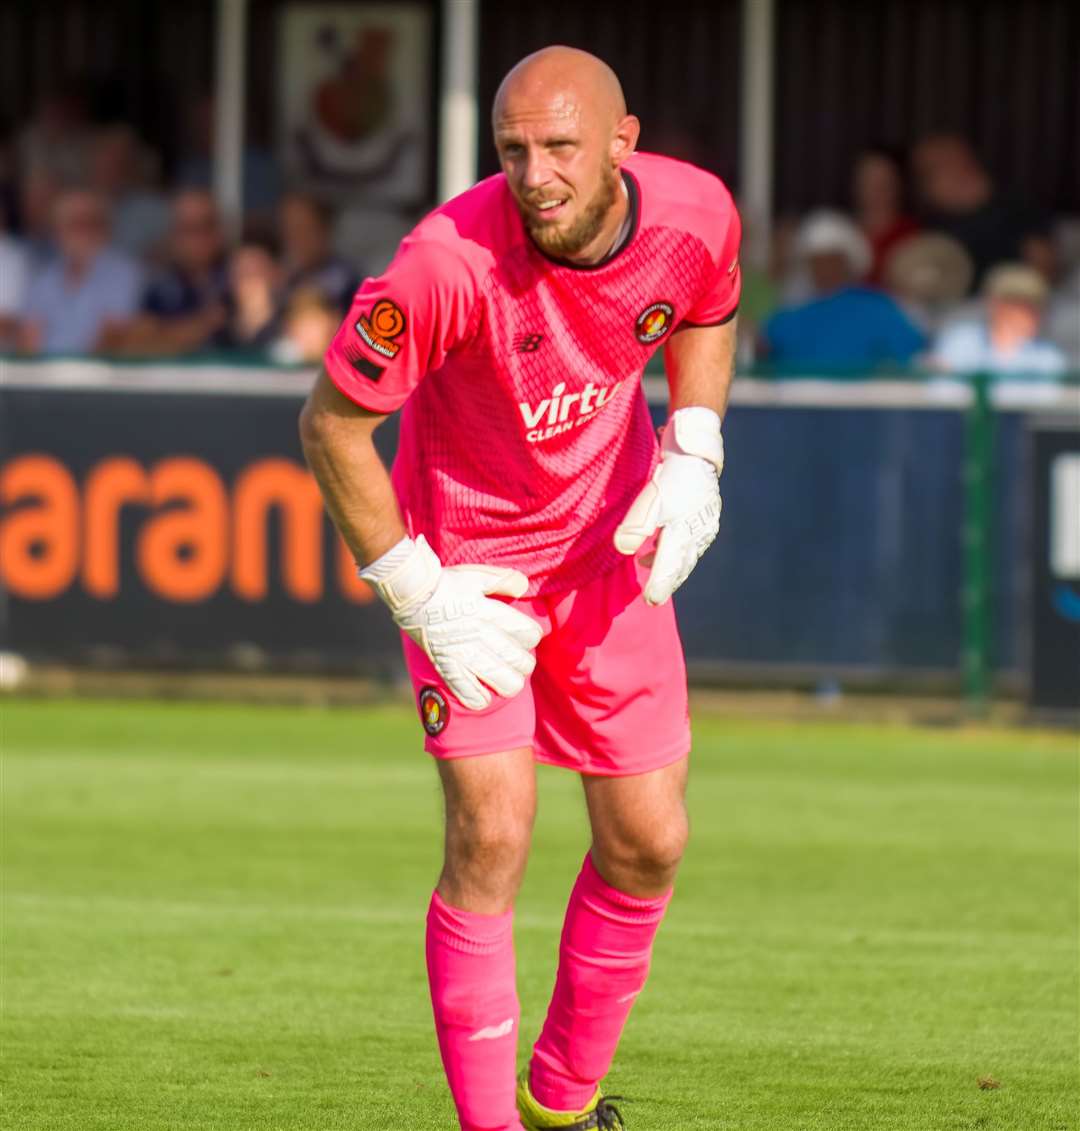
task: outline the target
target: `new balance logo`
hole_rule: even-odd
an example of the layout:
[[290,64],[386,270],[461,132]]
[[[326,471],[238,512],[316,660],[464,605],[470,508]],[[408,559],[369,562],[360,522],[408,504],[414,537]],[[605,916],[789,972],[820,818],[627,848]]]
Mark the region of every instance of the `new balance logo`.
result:
[[515,338],[513,344],[515,351],[519,353],[527,353],[536,352],[542,343],[543,339],[543,334],[524,334]]
[[482,1029],[471,1035],[467,1040],[471,1042],[476,1041],[497,1039],[508,1035],[512,1033],[514,1028],[514,1019],[509,1017],[506,1021],[496,1026],[490,1026]]

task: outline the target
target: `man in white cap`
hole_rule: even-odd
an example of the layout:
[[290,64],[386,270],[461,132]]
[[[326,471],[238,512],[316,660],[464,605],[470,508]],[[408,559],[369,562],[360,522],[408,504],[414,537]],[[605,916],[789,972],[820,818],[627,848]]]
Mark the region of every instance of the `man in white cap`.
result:
[[986,303],[983,319],[957,323],[944,330],[935,345],[931,359],[936,367],[955,373],[987,372],[1046,377],[1064,373],[1067,358],[1057,345],[1038,336],[1049,294],[1047,284],[1039,271],[1022,263],[1003,263],[993,268],[987,275],[982,291]]
[[806,303],[781,309],[768,320],[763,329],[762,353],[767,359],[785,367],[824,367],[834,369],[863,369],[889,363],[904,364],[924,345],[924,337],[890,296],[861,284],[872,260],[868,243],[853,221],[841,213],[821,209],[806,216],[796,236],[796,252],[810,279],[814,297]]

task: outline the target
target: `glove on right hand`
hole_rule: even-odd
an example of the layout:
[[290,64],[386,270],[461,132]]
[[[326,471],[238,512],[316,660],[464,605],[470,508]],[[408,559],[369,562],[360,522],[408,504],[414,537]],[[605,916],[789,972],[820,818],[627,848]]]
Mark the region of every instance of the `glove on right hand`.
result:
[[515,569],[468,564],[444,568],[422,534],[418,536],[407,558],[389,576],[379,580],[363,569],[359,575],[372,585],[389,608],[395,621],[423,650],[451,691],[467,709],[480,710],[492,703],[489,687],[501,696],[511,697],[519,693],[535,667],[534,651],[543,635],[540,625],[524,613],[492,596],[522,597],[529,587],[527,577]]

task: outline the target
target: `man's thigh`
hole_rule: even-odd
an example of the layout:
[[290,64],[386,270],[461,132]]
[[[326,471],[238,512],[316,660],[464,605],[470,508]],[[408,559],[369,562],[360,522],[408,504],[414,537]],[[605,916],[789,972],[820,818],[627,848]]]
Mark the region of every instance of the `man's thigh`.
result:
[[641,591],[649,570],[638,561],[627,557],[612,571],[580,589],[551,600],[551,629],[537,648],[537,667],[531,682],[536,718],[536,755],[539,760],[588,774],[620,777],[655,770],[683,759],[691,748],[685,662],[672,602],[656,607],[646,604]]

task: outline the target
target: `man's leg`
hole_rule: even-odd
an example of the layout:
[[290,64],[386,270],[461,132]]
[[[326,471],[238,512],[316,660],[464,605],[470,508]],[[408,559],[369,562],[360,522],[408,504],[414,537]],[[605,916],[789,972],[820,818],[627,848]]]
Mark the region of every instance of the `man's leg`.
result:
[[609,1068],[633,1001],[644,986],[648,972],[653,939],[671,896],[672,885],[689,833],[684,800],[688,763],[687,757],[669,766],[632,777],[582,777],[594,841],[572,893],[563,930],[555,989],[543,1030],[534,1048],[530,1071],[530,1089],[537,1102],[554,1111],[578,1111],[589,1103]]
[[519,1015],[512,934],[512,906],[525,871],[536,804],[535,771],[531,749],[522,748],[502,753],[438,761],[446,808],[445,862],[427,919],[427,966],[440,1051],[463,1131],[521,1131],[515,1104],[515,1069]]

